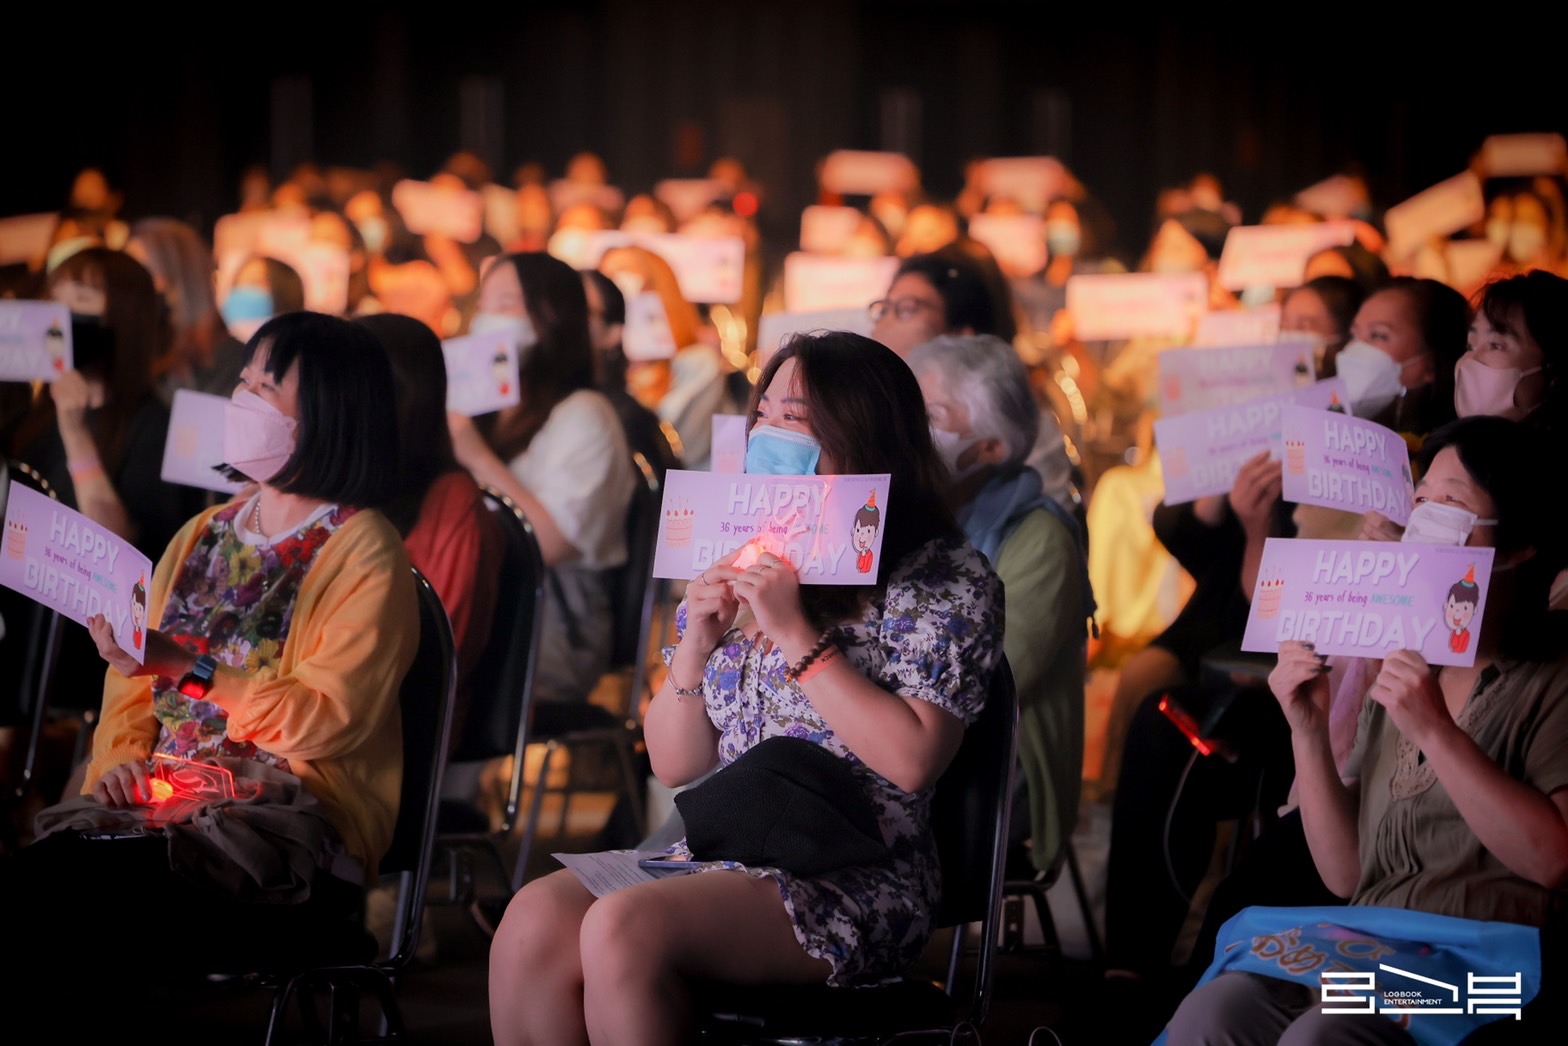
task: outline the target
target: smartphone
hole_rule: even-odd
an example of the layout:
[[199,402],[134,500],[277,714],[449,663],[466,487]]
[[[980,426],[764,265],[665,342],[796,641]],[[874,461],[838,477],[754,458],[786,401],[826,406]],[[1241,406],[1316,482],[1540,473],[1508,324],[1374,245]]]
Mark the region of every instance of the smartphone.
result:
[[639,858],[638,867],[659,876],[688,873],[694,870],[699,863],[689,856],[685,857],[670,855],[655,857]]

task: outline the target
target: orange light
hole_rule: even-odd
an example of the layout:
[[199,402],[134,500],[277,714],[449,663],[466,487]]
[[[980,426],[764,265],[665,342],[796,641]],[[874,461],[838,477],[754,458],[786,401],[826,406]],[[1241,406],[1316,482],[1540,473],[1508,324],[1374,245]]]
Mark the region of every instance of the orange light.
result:
[[151,783],[153,801],[159,803],[168,800],[173,794],[173,786],[166,780],[155,778]]

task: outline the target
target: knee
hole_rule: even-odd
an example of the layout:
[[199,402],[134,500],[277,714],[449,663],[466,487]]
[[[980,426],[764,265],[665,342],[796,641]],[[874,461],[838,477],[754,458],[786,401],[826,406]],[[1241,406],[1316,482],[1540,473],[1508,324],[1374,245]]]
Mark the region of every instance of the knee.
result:
[[591,971],[593,976],[617,980],[635,971],[661,968],[671,935],[657,906],[638,896],[640,891],[616,891],[596,901],[583,918],[579,936],[579,945],[585,973]]
[[[1226,973],[1195,989],[1184,998],[1167,1025],[1167,1040],[1174,1044],[1238,1044],[1271,1041],[1266,1035],[1254,1039],[1248,1034],[1259,1022],[1257,1013],[1260,991],[1247,974]],[[1282,1020],[1273,1029],[1274,1038],[1285,1025]]]
[[512,976],[537,976],[554,967],[573,968],[577,966],[576,942],[581,919],[580,910],[564,904],[545,881],[530,884],[513,897],[504,914],[491,943],[490,964],[492,974],[508,978]]

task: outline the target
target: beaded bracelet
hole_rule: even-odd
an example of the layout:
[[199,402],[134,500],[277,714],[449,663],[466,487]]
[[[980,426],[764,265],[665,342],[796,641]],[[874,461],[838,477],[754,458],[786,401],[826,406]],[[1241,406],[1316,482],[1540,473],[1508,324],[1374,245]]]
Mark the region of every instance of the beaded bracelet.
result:
[[813,664],[833,642],[836,629],[830,627],[824,630],[810,650],[798,661],[786,669],[785,678],[791,681],[799,681],[801,674]]

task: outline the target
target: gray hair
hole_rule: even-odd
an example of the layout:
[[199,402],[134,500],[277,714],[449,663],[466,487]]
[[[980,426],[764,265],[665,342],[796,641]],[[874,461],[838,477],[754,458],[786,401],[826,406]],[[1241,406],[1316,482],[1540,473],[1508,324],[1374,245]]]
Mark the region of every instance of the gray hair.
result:
[[1038,438],[1040,410],[1025,369],[1013,345],[992,334],[966,336],[944,335],[914,348],[906,359],[917,377],[925,371],[934,371],[955,400],[966,406],[972,431],[976,437],[1000,439],[1008,450],[1001,467],[1008,470],[1023,465]]

